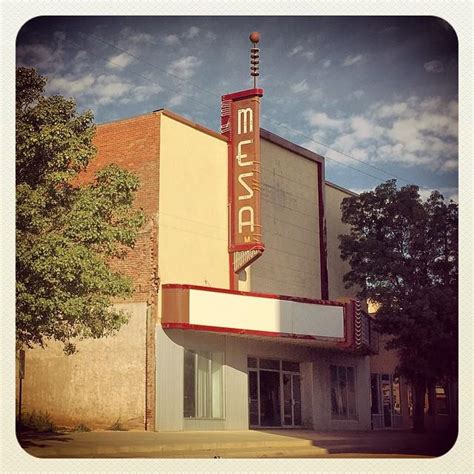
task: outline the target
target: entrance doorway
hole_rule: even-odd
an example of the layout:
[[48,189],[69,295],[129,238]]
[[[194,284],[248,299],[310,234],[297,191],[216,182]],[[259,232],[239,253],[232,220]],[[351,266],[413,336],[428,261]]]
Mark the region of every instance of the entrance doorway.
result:
[[259,372],[260,382],[260,424],[263,426],[281,426],[281,413],[280,408],[281,404],[280,393],[280,373],[266,370],[262,370]]
[[249,381],[249,421],[250,427],[300,427],[302,423],[301,408],[301,384],[299,363],[269,359],[264,359],[248,357]]
[[400,428],[402,424],[400,390],[400,379],[392,374],[381,374],[371,373],[371,402],[372,424],[373,429],[381,429]]

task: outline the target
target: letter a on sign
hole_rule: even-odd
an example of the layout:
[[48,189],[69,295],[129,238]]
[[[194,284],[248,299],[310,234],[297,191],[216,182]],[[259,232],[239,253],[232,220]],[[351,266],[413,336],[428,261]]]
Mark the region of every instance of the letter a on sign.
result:
[[229,196],[231,212],[230,221],[230,227],[229,252],[234,253],[234,272],[240,271],[257,258],[265,250],[262,240],[260,200],[260,99],[263,95],[263,89],[252,89],[222,96],[221,115],[221,132],[229,138],[229,181],[230,189]]

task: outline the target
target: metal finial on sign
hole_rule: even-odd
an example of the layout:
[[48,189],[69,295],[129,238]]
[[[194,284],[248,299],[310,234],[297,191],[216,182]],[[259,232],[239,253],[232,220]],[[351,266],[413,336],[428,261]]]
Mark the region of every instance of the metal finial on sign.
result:
[[256,44],[260,41],[260,32],[252,32],[249,37],[250,41],[253,43],[253,47],[251,49],[250,60],[251,58],[250,74],[253,78],[253,87],[256,88],[257,82],[257,78],[259,75],[259,49]]

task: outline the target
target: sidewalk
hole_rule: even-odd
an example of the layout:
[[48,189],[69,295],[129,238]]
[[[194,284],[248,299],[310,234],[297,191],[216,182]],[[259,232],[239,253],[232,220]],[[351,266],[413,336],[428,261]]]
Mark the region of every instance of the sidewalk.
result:
[[236,431],[175,432],[103,431],[80,433],[43,433],[23,432],[19,438],[20,444],[30,454],[37,457],[74,458],[134,457],[159,458],[246,458],[342,457],[367,455],[367,457],[392,456],[438,456],[447,451],[452,444],[444,434],[416,434],[405,431],[335,432],[316,432],[308,430],[273,430],[257,431]]

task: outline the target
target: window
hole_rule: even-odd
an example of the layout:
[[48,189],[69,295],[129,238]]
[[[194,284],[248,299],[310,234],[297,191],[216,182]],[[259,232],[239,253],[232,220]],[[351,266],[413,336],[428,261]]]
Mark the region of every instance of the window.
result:
[[445,386],[440,384],[436,384],[435,388],[436,400],[437,413],[445,415],[449,414],[449,409],[448,402],[447,391]]
[[223,418],[223,354],[219,353],[201,352],[185,350],[184,357],[184,417],[199,418]]
[[352,367],[330,365],[331,392],[331,403],[332,419],[356,419],[355,392],[355,379],[354,368]]

